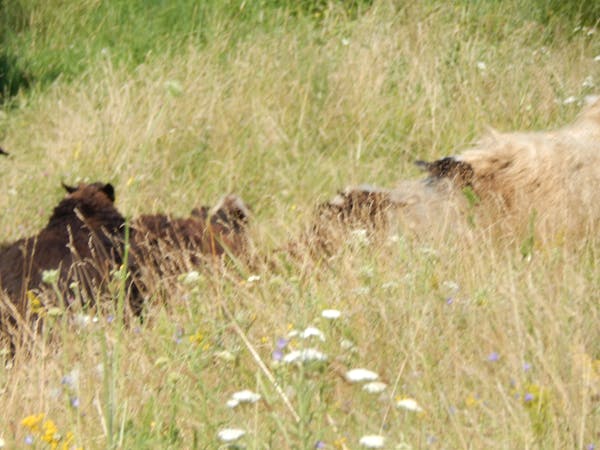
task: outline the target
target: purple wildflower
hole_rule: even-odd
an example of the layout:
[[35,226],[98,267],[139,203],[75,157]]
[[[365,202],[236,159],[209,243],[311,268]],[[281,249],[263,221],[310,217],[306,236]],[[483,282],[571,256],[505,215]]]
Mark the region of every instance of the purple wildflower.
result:
[[276,350],[272,352],[272,359],[275,361],[281,361],[283,357],[283,353],[280,349],[276,349]]
[[500,358],[500,356],[498,352],[493,352],[488,355],[487,360],[491,362],[497,362]]
[[114,320],[114,316],[112,315],[108,315],[106,319],[107,323],[111,324]]
[[596,447],[595,446],[593,443],[591,443],[586,446],[586,450],[595,450]]
[[524,397],[524,401],[526,402],[530,402],[534,400],[534,395],[531,393],[526,393]]
[[531,370],[532,366],[530,363],[526,362],[524,362],[523,365],[523,371],[527,372]]
[[28,445],[32,445],[34,441],[34,439],[32,435],[27,435],[24,440],[25,444]]
[[446,304],[448,305],[452,305],[454,301],[455,300],[451,297],[448,297],[446,300]]
[[76,397],[72,397],[70,401],[72,407],[78,409],[80,405],[80,401],[79,398],[75,396]]
[[319,440],[318,440],[315,445],[314,448],[317,449],[321,449],[325,448],[325,443],[323,441]]
[[278,350],[282,350],[287,346],[289,342],[287,339],[283,338],[279,337],[281,338],[278,338],[276,343],[276,347]]

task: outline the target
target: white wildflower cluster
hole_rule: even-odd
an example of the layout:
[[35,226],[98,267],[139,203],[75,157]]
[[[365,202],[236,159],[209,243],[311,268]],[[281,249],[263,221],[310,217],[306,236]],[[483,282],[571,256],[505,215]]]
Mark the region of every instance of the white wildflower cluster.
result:
[[[315,344],[326,342],[328,338],[324,332],[315,325],[310,325],[303,329],[292,329],[284,336],[275,340],[272,356],[276,368],[281,363],[289,365],[299,365],[311,363],[321,363],[329,360],[329,356],[320,350]],[[388,385],[380,379],[380,374],[363,366],[348,369],[344,374],[344,379],[349,383],[361,388],[367,394],[381,395],[388,389]],[[229,408],[235,408],[244,403],[255,403],[261,400],[261,395],[248,389],[233,392],[224,405]],[[224,428],[219,431],[217,436],[220,441],[230,446],[245,446],[237,441],[246,435],[246,431],[238,428]],[[385,448],[387,438],[379,434],[365,434],[358,441],[358,446],[365,448]],[[396,399],[395,407],[419,414],[425,414],[424,410],[414,398],[405,397]],[[328,308],[321,311],[320,318],[323,324],[340,319],[343,315],[340,310]],[[355,349],[355,343],[343,338],[340,342],[342,350],[349,351]],[[319,440],[314,448],[328,448],[326,443]],[[446,286],[450,289],[458,289],[458,284],[449,281]],[[389,400],[389,395],[380,398]]]
[[409,411],[413,412],[422,413],[424,412],[424,410],[417,402],[417,401],[411,398],[403,398],[399,400],[398,400],[396,404],[397,407]]
[[316,349],[312,348],[308,348],[300,350],[295,350],[290,352],[283,357],[283,362],[290,364],[295,363],[322,362],[327,360],[327,355]]
[[234,442],[238,440],[246,434],[244,430],[236,428],[226,428],[218,431],[218,437],[220,441],[227,443]]
[[333,320],[340,318],[341,314],[342,313],[338,310],[334,309],[326,309],[322,311],[321,316],[322,317],[326,319]]
[[360,445],[367,448],[383,448],[385,444],[385,438],[380,435],[366,435],[361,437],[359,441]]
[[261,395],[247,389],[233,393],[229,400],[225,403],[229,408],[233,408],[237,406],[242,403],[255,403],[261,399]]
[[[226,403],[227,408],[234,408],[243,403],[256,403],[261,399],[261,395],[250,390],[245,389],[233,393]],[[218,431],[217,436],[220,441],[226,443],[232,443],[239,440],[241,438],[246,434],[245,430],[238,428],[225,428]]]

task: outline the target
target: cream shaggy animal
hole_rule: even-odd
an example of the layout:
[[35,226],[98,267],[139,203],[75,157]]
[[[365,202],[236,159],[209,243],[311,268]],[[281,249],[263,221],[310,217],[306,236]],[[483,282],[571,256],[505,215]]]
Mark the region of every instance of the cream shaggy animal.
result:
[[[398,222],[418,233],[429,231],[437,233],[449,229],[456,231],[476,225],[480,228],[520,234],[534,226],[536,236],[544,239],[576,234],[580,235],[600,227],[600,100],[596,98],[571,125],[554,130],[531,132],[505,132],[491,131],[472,147],[456,155],[431,162],[417,162],[428,174],[427,179],[403,181],[391,189],[380,189],[364,186],[349,188],[319,208],[319,218],[329,220],[333,216],[345,224],[377,218],[383,225]],[[382,205],[374,215],[373,206]],[[361,203],[360,198],[372,200]]]
[[577,232],[600,224],[600,203],[597,198],[600,191],[600,99],[596,99],[571,125],[553,131],[504,133],[492,131],[474,147],[461,153],[454,159],[471,167],[472,174],[470,179],[462,179],[461,182],[470,184],[486,207],[497,206],[495,212],[504,215],[504,220],[510,220],[515,226],[523,223],[535,211],[537,215],[536,225],[541,231],[562,232]]

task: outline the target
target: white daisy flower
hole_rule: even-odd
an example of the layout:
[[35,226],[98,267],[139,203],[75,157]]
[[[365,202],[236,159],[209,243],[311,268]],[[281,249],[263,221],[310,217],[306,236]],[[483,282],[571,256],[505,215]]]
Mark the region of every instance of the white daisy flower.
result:
[[339,310],[333,309],[326,309],[322,311],[321,315],[323,318],[333,320],[338,318],[341,316],[341,312]]
[[479,61],[476,63],[476,67],[480,70],[482,71],[486,70],[487,67],[485,62],[481,61]]
[[370,448],[384,448],[385,438],[380,435],[365,435],[359,439],[359,444],[365,447]]
[[574,96],[570,96],[565,99],[564,99],[562,103],[565,105],[568,105],[576,102],[577,101],[577,97]]
[[353,369],[346,372],[345,377],[348,382],[354,383],[368,381],[374,381],[378,379],[378,375],[374,372],[367,369],[361,368]]
[[396,404],[397,407],[405,409],[409,411],[416,412],[424,412],[424,410],[417,402],[417,401],[411,398],[406,398],[399,400]]
[[260,281],[261,277],[258,275],[252,275],[248,277],[247,282],[249,283],[253,283],[259,281]]
[[245,430],[232,428],[227,428],[219,431],[218,433],[218,437],[221,441],[226,442],[233,442],[237,440],[246,434]]
[[387,387],[387,384],[379,381],[373,381],[368,383],[367,383],[361,388],[366,392],[375,394],[383,392]]

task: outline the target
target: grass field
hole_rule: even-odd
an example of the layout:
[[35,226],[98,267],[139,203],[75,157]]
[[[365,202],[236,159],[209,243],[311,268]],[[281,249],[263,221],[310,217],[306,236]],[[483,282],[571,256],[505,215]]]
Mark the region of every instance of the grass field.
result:
[[[315,206],[346,185],[368,182],[389,187],[398,179],[420,176],[412,161],[446,156],[466,147],[490,125],[502,130],[551,128],[573,120],[586,95],[600,92],[600,11],[595,2],[511,1],[442,2],[358,1],[177,1],[129,2],[0,0],[1,73],[0,145],[12,154],[0,160],[0,241],[10,241],[39,231],[62,196],[61,182],[108,180],[115,185],[119,210],[129,217],[156,211],[185,214],[198,204],[211,204],[228,191],[240,194],[253,210],[251,233],[255,252],[266,255],[306,229]],[[268,266],[233,266],[217,275],[205,269],[164,280],[164,291],[155,299],[145,321],[124,326],[108,315],[75,326],[67,316],[48,317],[48,329],[27,354],[0,368],[0,437],[6,448],[160,448],[353,449],[365,435],[383,435],[385,448],[577,448],[600,447],[600,271],[597,260],[600,242],[595,234],[576,242],[534,247],[526,259],[521,252],[524,236],[511,241],[467,240],[451,234],[431,240],[412,239],[399,230],[392,240],[370,243],[348,241],[329,262],[287,259]],[[346,370],[361,367],[376,372],[387,388],[371,394],[345,379]],[[302,349],[317,349],[327,360],[291,365],[277,359]],[[233,393],[247,388],[261,395],[260,401],[226,406]],[[232,445],[221,441],[217,433],[226,428],[241,428],[247,433]],[[342,312],[336,320],[321,316],[326,308]],[[302,330],[319,329],[323,335],[302,338]]]

